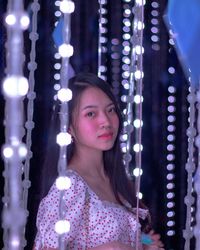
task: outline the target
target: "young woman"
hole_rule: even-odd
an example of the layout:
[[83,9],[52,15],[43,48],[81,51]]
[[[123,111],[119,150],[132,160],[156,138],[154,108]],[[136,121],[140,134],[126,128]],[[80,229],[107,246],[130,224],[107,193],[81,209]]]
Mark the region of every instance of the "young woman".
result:
[[[113,95],[110,87],[105,81],[90,73],[87,73],[78,75],[69,81],[69,87],[72,91],[73,97],[69,104],[69,127],[68,131],[74,140],[69,149],[68,166],[66,170],[66,174],[71,180],[71,187],[65,191],[64,200],[65,217],[70,223],[70,230],[64,237],[68,249],[75,250],[109,250],[113,249],[118,250],[134,250],[136,243],[136,231],[139,230],[139,237],[141,230],[140,224],[136,220],[135,208],[136,206],[136,196],[133,183],[127,179],[123,165],[120,147],[119,137],[122,127],[122,119],[118,105]],[[44,249],[47,250],[58,249],[58,236],[54,229],[56,223],[59,219],[59,200],[60,196],[59,191],[54,182],[48,194],[40,203],[37,220],[37,227],[38,231],[36,236],[34,250]],[[163,245],[158,235],[151,231],[152,244],[144,246],[139,238],[139,249],[151,250],[162,249]],[[50,150],[48,167],[56,169],[56,164],[51,158],[54,152]],[[141,207],[139,212],[141,220],[144,220],[147,215],[148,211]],[[57,116],[56,123],[59,120]]]

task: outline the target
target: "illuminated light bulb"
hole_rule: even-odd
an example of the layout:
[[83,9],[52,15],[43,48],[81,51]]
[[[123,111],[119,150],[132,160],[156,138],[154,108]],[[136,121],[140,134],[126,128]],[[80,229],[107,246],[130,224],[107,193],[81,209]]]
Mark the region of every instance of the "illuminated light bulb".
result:
[[66,190],[70,188],[71,186],[71,179],[69,177],[65,176],[61,176],[57,178],[56,181],[56,187],[60,190]]
[[13,148],[9,146],[5,146],[3,149],[3,153],[4,157],[8,159],[12,157],[14,154]]
[[71,57],[73,54],[73,46],[69,44],[64,44],[60,45],[58,50],[60,55],[65,58],[66,57]]
[[60,1],[55,1],[55,6],[60,6]]
[[174,207],[175,203],[174,205],[174,202],[168,202],[167,204],[167,208],[171,208]]
[[3,90],[6,96],[11,97],[16,97],[25,96],[27,94],[28,90],[28,81],[25,77],[21,76],[17,76],[13,75],[14,76],[9,76],[4,79],[3,86]]
[[168,236],[172,236],[175,235],[175,231],[173,230],[169,230],[167,233]]
[[68,87],[67,89],[63,88],[59,90],[57,94],[58,99],[62,102],[67,102],[72,99],[72,92]]
[[61,12],[60,11],[57,11],[53,14],[57,17],[60,17],[61,16]]
[[171,174],[167,174],[167,180],[173,180],[175,177],[175,175],[170,173]]
[[54,75],[54,79],[56,80],[60,80],[60,75],[61,74],[57,73],[55,74]]
[[135,128],[141,128],[139,127],[143,126],[143,121],[142,121],[139,119],[135,119],[133,123]]
[[56,84],[55,83],[54,88],[56,91],[60,90],[61,87],[60,84]]
[[61,132],[57,135],[56,140],[58,145],[59,144],[61,146],[65,146],[69,145],[72,141],[71,135],[69,133],[65,132]]
[[28,16],[27,15],[23,15],[20,19],[20,23],[22,28],[25,29],[27,29],[30,23],[30,20]]
[[142,175],[143,174],[143,170],[138,168],[137,166],[133,171],[134,176],[138,177]]
[[175,225],[175,222],[173,221],[168,221],[167,224],[168,227],[171,227]]
[[61,66],[61,64],[60,63],[56,63],[55,62],[54,67],[56,70],[60,70]]
[[137,23],[137,29],[140,30],[144,29],[145,26],[143,22],[139,21]]
[[75,5],[73,1],[65,0],[64,0],[60,2],[60,11],[62,11],[64,13],[69,13],[67,14],[73,13],[75,9]]
[[136,198],[137,196],[140,200],[141,199],[143,198],[143,194],[140,192],[139,191],[136,195]]
[[144,76],[144,72],[140,71],[141,70],[136,70],[134,74],[134,75],[137,80],[143,78]]
[[16,16],[13,14],[8,14],[5,19],[5,21],[8,25],[13,26],[11,25],[15,25],[17,20],[16,21]]
[[170,211],[167,213],[167,217],[172,217],[176,214],[175,213],[174,211]]
[[146,1],[144,0],[135,0],[135,3],[140,6],[147,4],[146,3]]
[[121,135],[120,139],[121,137],[121,141],[127,141],[128,139],[128,135],[126,134],[122,134],[124,135]]
[[134,101],[136,104],[140,104],[138,103],[143,102],[143,96],[137,95],[135,95],[134,97]]
[[133,150],[138,153],[139,152],[143,150],[143,146],[141,144],[137,143],[133,146]]
[[16,248],[17,247],[21,246],[20,245],[20,242],[18,238],[14,238],[12,239],[11,240],[11,245]]
[[70,230],[70,222],[66,220],[61,220],[57,221],[55,225],[55,229],[56,233],[61,234],[68,233]]
[[139,55],[144,53],[144,48],[138,45],[136,46],[135,47],[136,54],[138,54]]
[[169,192],[167,195],[168,200],[169,199],[172,199],[175,195],[173,192]]
[[27,153],[28,152],[26,147],[25,144],[21,144],[19,147],[18,152],[20,157],[25,158],[26,157]]

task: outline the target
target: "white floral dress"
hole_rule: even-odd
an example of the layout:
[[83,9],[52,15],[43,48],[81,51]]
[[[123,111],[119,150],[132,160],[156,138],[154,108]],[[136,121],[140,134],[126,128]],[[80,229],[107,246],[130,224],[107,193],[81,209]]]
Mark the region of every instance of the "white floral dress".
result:
[[[135,215],[123,206],[110,202],[100,200],[98,196],[94,193],[81,176],[73,170],[67,170],[67,176],[70,177],[72,183],[70,188],[64,191],[64,200],[63,200],[65,215],[65,219],[70,222],[70,231],[64,235],[64,239],[68,248],[66,249],[75,250],[83,250],[114,241],[119,241],[123,243],[128,244],[134,247],[136,238],[136,232],[138,229],[140,234],[140,224],[137,223]],[[41,201],[38,212],[37,219],[37,234],[35,240],[35,249],[40,250],[45,247],[58,248],[58,235],[55,231],[55,224],[59,219],[59,206],[60,192],[54,183],[46,197]],[[140,209],[140,217],[145,218],[148,212],[147,210]]]

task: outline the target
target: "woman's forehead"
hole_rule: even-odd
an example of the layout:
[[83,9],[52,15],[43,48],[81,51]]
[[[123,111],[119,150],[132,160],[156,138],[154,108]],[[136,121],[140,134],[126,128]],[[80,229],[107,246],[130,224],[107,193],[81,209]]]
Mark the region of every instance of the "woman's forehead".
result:
[[84,106],[95,106],[110,105],[108,104],[113,103],[112,101],[107,94],[100,89],[99,88],[91,87],[92,88],[88,88],[81,94],[80,99],[79,105],[82,109],[83,107]]

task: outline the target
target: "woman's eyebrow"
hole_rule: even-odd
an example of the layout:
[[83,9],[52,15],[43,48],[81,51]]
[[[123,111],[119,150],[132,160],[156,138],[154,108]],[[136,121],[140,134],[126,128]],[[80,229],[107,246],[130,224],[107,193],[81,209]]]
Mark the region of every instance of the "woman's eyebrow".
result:
[[[84,107],[81,109],[83,110],[94,108],[98,108],[98,105],[88,105]],[[115,104],[112,102],[108,104],[107,103],[106,107],[112,106]]]

